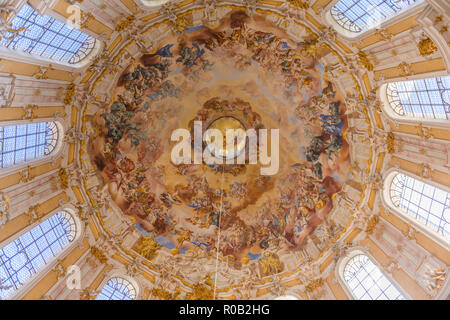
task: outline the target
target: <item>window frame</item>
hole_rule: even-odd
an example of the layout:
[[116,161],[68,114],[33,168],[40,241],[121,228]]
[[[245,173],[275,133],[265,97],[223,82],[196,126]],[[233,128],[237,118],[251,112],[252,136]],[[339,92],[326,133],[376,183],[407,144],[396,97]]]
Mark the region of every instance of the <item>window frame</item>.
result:
[[412,226],[420,232],[441,246],[442,246],[448,250],[450,250],[450,241],[448,244],[445,239],[435,232],[411,218],[408,214],[403,212],[396,207],[393,203],[390,196],[390,192],[391,184],[395,176],[399,173],[421,181],[434,187],[438,188],[447,192],[450,192],[450,188],[446,186],[437,183],[429,179],[424,178],[422,179],[416,175],[410,172],[403,170],[399,168],[391,168],[385,173],[384,178],[382,194],[382,203],[384,207],[392,212],[404,222]]
[[53,151],[49,155],[29,161],[3,168],[0,168],[0,177],[6,176],[18,171],[22,171],[29,166],[35,167],[44,163],[56,161],[63,152],[65,150],[66,144],[64,144],[64,137],[66,133],[65,126],[62,124],[66,122],[59,118],[40,118],[36,119],[32,122],[28,120],[4,121],[0,121],[0,126],[10,126],[44,122],[53,122],[57,125],[58,133],[58,140]]
[[450,74],[445,70],[441,71],[427,74],[421,74],[412,76],[408,76],[408,79],[402,78],[395,78],[384,81],[380,86],[377,92],[377,97],[380,102],[382,112],[387,118],[389,120],[393,121],[396,126],[401,123],[416,125],[420,123],[434,127],[448,129],[450,122],[449,120],[439,119],[422,118],[418,118],[407,116],[402,116],[396,113],[391,106],[388,98],[387,89],[389,83],[406,81],[419,80],[430,78],[450,76]]
[[[135,298],[129,301],[132,301],[139,300],[140,288],[136,280],[129,276],[117,270],[113,272],[103,279],[99,286],[97,288],[95,298],[92,300],[96,300],[98,295],[100,294],[104,287],[108,282],[110,280],[114,278],[121,278],[129,282],[133,287],[135,291]],[[108,300],[111,301],[118,301],[116,300]]]
[[395,24],[409,16],[423,11],[428,4],[426,0],[392,17],[387,20],[382,22],[377,28],[365,29],[358,33],[351,32],[346,29],[339,24],[334,18],[331,14],[331,9],[341,0],[332,0],[329,4],[325,6],[322,14],[321,15],[330,26],[332,27],[342,36],[353,41],[357,41],[368,36],[369,35],[374,33],[376,29],[385,29],[391,25]]
[[[43,67],[47,67],[51,64],[54,68],[57,67],[58,69],[70,71],[81,69],[91,64],[95,57],[100,53],[104,46],[103,41],[94,33],[85,29],[77,29],[95,39],[95,44],[92,50],[80,61],[74,64],[62,61],[57,61],[45,58],[46,57],[39,56],[16,50],[0,46],[0,58],[38,65]],[[46,15],[62,23],[66,24],[67,18],[51,10],[47,10]],[[8,18],[8,21],[12,21],[15,17],[16,13],[12,13]],[[25,2],[16,8],[17,13],[22,9],[26,2]],[[40,12],[33,8],[38,14]]]
[[357,246],[344,256],[340,257],[337,263],[337,267],[335,269],[335,276],[339,283],[342,288],[348,297],[350,299],[358,301],[349,287],[344,277],[344,270],[347,264],[350,260],[356,256],[361,254],[366,256],[374,265],[378,267],[385,277],[390,281],[391,285],[395,287],[403,296],[407,300],[412,300],[411,296],[400,286],[390,273],[386,272],[384,267],[374,258],[366,247],[361,246]]
[[27,282],[7,298],[7,300],[19,300],[35,287],[39,281],[47,275],[57,264],[59,259],[64,259],[68,253],[72,251],[74,247],[78,246],[80,241],[83,237],[85,230],[84,226],[76,214],[75,215],[76,209],[69,205],[56,208],[48,213],[39,220],[34,222],[0,243],[0,247],[3,247],[14,241],[44,221],[50,218],[61,211],[65,211],[72,216],[76,225],[76,232],[74,240],[68,245],[55,257],[45,265],[41,269],[38,273],[34,274]]

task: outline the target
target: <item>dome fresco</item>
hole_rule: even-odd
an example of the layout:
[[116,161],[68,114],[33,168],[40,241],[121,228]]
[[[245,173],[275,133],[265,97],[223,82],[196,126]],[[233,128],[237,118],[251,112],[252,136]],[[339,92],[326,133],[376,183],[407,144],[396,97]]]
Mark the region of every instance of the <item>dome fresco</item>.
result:
[[[213,29],[203,26],[165,39],[154,53],[142,55],[122,73],[115,87],[111,105],[93,116],[91,122],[100,133],[90,140],[91,158],[115,202],[124,215],[132,217],[143,237],[133,249],[145,253],[148,245],[154,249],[145,257],[156,262],[160,252],[169,252],[178,260],[195,255],[214,265],[216,248],[228,259],[233,270],[240,273],[250,263],[255,264],[265,276],[285,271],[284,258],[300,253],[306,239],[318,240],[314,233],[318,227],[330,231],[336,227],[326,219],[333,207],[333,198],[347,178],[350,163],[348,144],[345,138],[347,124],[344,101],[333,82],[324,75],[324,68],[317,59],[329,53],[324,49],[311,54],[313,39],[309,38],[302,42],[293,40],[284,32],[262,18],[250,18],[244,11],[235,10],[228,15]],[[274,175],[260,175],[259,164],[173,164],[171,133],[178,128],[191,129],[194,120],[200,120],[207,130],[210,124],[222,126],[249,128],[279,129],[279,169]],[[340,230],[332,230],[336,236]]]
[[[4,162],[0,169],[0,299],[129,300],[423,300],[449,298],[450,201],[449,143],[450,87],[450,6],[446,0],[304,0],[137,0],[29,1],[11,0],[0,5],[0,158]],[[165,308],[166,314],[188,315],[190,302],[183,303],[184,314],[177,308]]]

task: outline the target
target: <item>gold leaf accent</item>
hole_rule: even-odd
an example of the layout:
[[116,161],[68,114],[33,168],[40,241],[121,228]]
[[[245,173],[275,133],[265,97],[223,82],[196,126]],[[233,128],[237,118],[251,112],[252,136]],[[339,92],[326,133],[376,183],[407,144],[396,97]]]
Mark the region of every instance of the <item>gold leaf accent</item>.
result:
[[375,34],[382,38],[382,40],[390,40],[393,36],[393,34],[389,32],[385,29],[375,29]]
[[54,70],[52,63],[51,65],[50,63],[48,67],[44,67],[40,66],[38,67],[39,69],[37,72],[32,75],[35,78],[39,80],[44,80],[48,79],[48,71],[53,70]]
[[101,263],[103,264],[107,262],[108,260],[108,259],[102,250],[95,246],[92,246],[90,249],[91,254]]
[[160,246],[154,239],[154,237],[147,236],[143,238],[136,251],[141,255],[146,258],[150,260],[154,258],[161,247]]
[[376,227],[379,222],[379,217],[377,215],[373,215],[369,220],[366,227],[365,231],[367,234],[371,234],[375,231]]
[[66,105],[68,105],[72,102],[75,91],[75,84],[71,83],[66,88],[66,90],[64,100],[63,100]]
[[115,26],[115,30],[118,32],[120,32],[126,29],[134,22],[136,18],[132,15],[130,15],[124,19],[118,24]]
[[428,38],[421,40],[418,44],[418,48],[421,56],[424,57],[429,56],[433,54],[437,51],[437,48],[433,41],[429,38]]
[[368,71],[372,71],[374,68],[374,67],[370,60],[365,52],[361,51],[356,55],[358,55],[361,66],[362,64]]
[[82,11],[81,14],[81,22],[80,27],[83,28],[87,28],[89,20],[91,19],[95,19],[93,15],[90,13],[86,13]]
[[395,152],[395,136],[392,132],[388,132],[386,138],[387,151],[391,154]]
[[263,253],[263,257],[259,260],[258,259],[259,263],[262,273],[263,276],[268,276],[270,275],[279,273],[283,271],[284,267],[283,263],[280,261],[279,256],[275,253],[267,251]]
[[210,289],[202,284],[200,283],[193,286],[193,291],[187,294],[185,299],[188,300],[210,300],[214,299],[214,293],[212,288]]
[[309,7],[309,3],[307,1],[295,0],[288,0],[286,1],[295,7],[300,9],[307,10]]
[[153,288],[152,290],[152,294],[153,296],[161,299],[162,300],[176,300],[180,293],[179,289],[172,293],[164,289],[160,288]]
[[324,285],[324,280],[321,278],[319,278],[312,281],[307,285],[305,287],[306,292],[312,292],[321,287]]
[[69,186],[69,180],[67,172],[65,168],[61,168],[58,172],[58,175],[60,186],[63,189],[67,189]]

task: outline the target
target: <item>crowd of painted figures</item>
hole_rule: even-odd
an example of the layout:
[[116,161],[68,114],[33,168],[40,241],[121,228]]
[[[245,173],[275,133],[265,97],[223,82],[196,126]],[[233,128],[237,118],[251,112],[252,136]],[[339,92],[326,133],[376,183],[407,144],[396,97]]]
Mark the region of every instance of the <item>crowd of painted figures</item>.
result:
[[[197,29],[177,43],[166,44],[154,53],[144,55],[120,77],[116,99],[109,108],[95,120],[101,132],[95,143],[101,147],[94,160],[115,201],[125,214],[131,216],[144,234],[137,251],[152,258],[165,247],[176,255],[195,250],[198,254],[211,255],[217,244],[217,227],[221,228],[220,252],[225,256],[231,256],[235,261],[234,268],[240,268],[242,263],[259,259],[265,274],[280,272],[283,268],[278,259],[278,255],[298,250],[321,224],[322,231],[334,229],[327,217],[333,206],[332,197],[342,186],[331,176],[329,167],[324,173],[324,157],[336,162],[345,143],[343,135],[346,125],[343,115],[345,106],[340,102],[332,83],[319,77],[316,69],[323,48],[310,46],[310,41],[295,42],[271,32],[258,31],[247,23],[248,19],[241,11],[229,17],[229,26],[213,30],[206,27]],[[185,90],[173,77],[182,73],[187,81],[199,81],[201,73],[213,72],[218,60],[214,55],[218,48],[235,52],[231,57],[237,70],[242,70],[256,64],[266,72],[281,75],[286,95],[304,95],[306,90],[310,91],[309,99],[294,107],[293,112],[311,140],[304,148],[305,158],[289,165],[290,169],[277,176],[261,176],[245,179],[245,164],[229,168],[189,164],[177,165],[157,162],[165,152],[166,141],[161,141],[156,130],[165,117],[176,116],[178,110],[158,110],[154,104],[169,98],[182,98]],[[263,127],[264,118],[252,110],[252,106],[244,101],[217,97],[208,101],[198,112],[196,119],[207,120],[222,114],[233,114],[249,127]],[[213,187],[204,170],[217,171],[231,176],[231,184]],[[175,188],[165,188],[168,166],[176,167],[179,182]],[[250,219],[243,218],[246,207],[263,202]],[[260,199],[269,190],[278,194],[278,198]],[[310,87],[315,83],[320,85],[314,92]],[[232,180],[237,177],[244,177],[239,180]]]

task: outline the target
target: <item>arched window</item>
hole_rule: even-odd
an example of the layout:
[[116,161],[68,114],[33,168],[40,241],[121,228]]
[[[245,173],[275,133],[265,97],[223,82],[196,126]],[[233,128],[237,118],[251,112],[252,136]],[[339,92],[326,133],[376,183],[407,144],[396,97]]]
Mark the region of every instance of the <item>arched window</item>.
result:
[[0,127],[0,168],[4,168],[38,159],[50,155],[55,150],[59,137],[59,132],[58,125],[54,122],[42,122],[38,123],[31,123],[18,125],[4,126]]
[[445,191],[416,179],[401,173],[397,173],[392,180],[390,187],[390,197],[393,205],[410,220],[422,225],[427,229],[433,233],[444,239],[449,243],[450,227],[450,194]]
[[409,117],[427,119],[435,119],[450,120],[450,76],[439,77],[424,79],[405,81],[389,83],[386,88],[387,99],[393,111],[398,115],[404,117]]
[[390,18],[407,9],[419,3],[423,2],[423,0],[339,0],[331,10],[331,15],[338,24],[346,30],[353,33],[359,33],[376,27]]
[[405,300],[405,298],[392,284],[375,264],[364,254],[357,254],[348,261],[344,267],[343,276],[345,282],[347,286],[352,293],[355,299],[360,300]]
[[30,280],[35,275],[41,271],[43,267],[47,265],[53,260],[76,238],[77,232],[77,225],[72,215],[65,211],[62,211],[52,216],[18,238],[0,249],[0,299],[7,298]]
[[23,30],[16,36],[11,32],[7,32],[4,38],[0,41],[0,45],[15,50],[25,52],[34,56],[42,57],[48,60],[72,64],[76,64],[85,58],[93,49],[95,45],[95,39],[77,29],[69,28],[66,24],[55,19],[47,15],[41,16],[30,6],[25,4],[20,11],[14,18],[12,22],[12,29],[19,30]]
[[96,300],[135,300],[137,295],[135,287],[127,280],[120,277],[114,277],[109,279],[102,289],[101,292],[97,295]]

